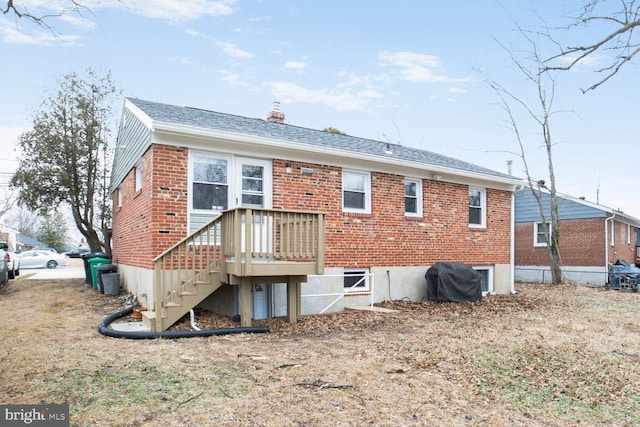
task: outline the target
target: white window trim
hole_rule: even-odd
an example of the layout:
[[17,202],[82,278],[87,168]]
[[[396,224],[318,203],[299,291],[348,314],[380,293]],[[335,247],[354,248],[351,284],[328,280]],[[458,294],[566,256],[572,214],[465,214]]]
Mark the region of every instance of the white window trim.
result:
[[611,223],[611,230],[610,244],[611,246],[615,246],[615,220],[612,220]]
[[494,267],[492,266],[473,266],[471,267],[475,270],[487,270],[488,272],[487,278],[488,284],[488,290],[482,292],[483,296],[485,296],[488,294],[493,294],[494,292]]
[[[486,210],[487,210],[486,205],[486,189],[482,188],[473,187],[469,187],[469,193],[473,190],[481,192],[480,193],[481,224],[475,224],[469,223],[469,228],[486,228],[486,215],[487,217]],[[468,206],[470,208],[469,203]]]
[[120,187],[118,187],[116,193],[117,191],[117,208],[118,208],[122,207],[122,203],[123,199],[122,194],[122,188]]
[[194,163],[197,157],[204,157],[214,159],[221,159],[227,161],[227,207],[234,206],[232,198],[235,193],[233,178],[234,174],[233,165],[234,164],[232,156],[228,156],[215,153],[197,152],[189,151],[188,170],[188,207],[190,213],[213,214],[219,211],[217,211],[206,209],[197,209],[193,208],[193,191],[194,169]]
[[[371,175],[369,172],[365,172],[352,170],[343,170],[342,175],[342,204],[343,212],[363,213],[367,214],[371,213]],[[344,206],[344,178],[346,174],[348,174],[364,176],[365,180],[364,186],[365,200],[364,199],[365,205],[364,209],[348,208]]]
[[541,222],[534,222],[533,225],[533,246],[536,247],[547,247],[548,243],[551,239],[551,223],[549,222],[545,222],[548,226],[549,236],[548,234],[547,242],[543,243],[541,243],[537,241],[539,224],[540,225],[544,223]]
[[[417,212],[413,213],[409,212],[406,212],[406,206],[405,209],[405,216],[412,217],[423,217],[423,199],[422,180],[418,178],[405,177],[405,182],[411,182],[416,183],[416,208]],[[406,195],[404,193],[403,198],[403,202]]]
[[143,184],[142,166],[139,164],[135,166],[135,192],[141,191]]
[[627,244],[631,244],[631,225],[629,224],[627,224]]
[[345,268],[343,272],[344,276],[346,277],[348,273],[362,273],[364,277],[364,286],[362,287],[344,288],[344,294],[365,292],[370,290],[370,281],[369,279],[371,275],[369,269],[370,268]]

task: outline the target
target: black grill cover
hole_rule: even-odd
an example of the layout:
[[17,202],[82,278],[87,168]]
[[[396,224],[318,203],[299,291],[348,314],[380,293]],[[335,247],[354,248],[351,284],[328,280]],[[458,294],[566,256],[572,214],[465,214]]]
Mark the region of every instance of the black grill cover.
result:
[[462,263],[453,263],[437,262],[427,270],[425,277],[427,280],[427,298],[443,301],[459,302],[466,301],[478,301],[482,299],[481,280],[481,274],[469,266]]

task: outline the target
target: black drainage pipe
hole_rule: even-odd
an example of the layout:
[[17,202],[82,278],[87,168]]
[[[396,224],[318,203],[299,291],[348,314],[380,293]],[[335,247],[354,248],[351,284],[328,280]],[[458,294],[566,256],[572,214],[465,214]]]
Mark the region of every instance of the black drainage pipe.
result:
[[269,327],[244,327],[213,329],[201,330],[152,332],[132,331],[119,331],[108,327],[111,323],[120,318],[128,315],[133,312],[133,307],[131,307],[105,317],[98,327],[98,331],[103,335],[116,338],[141,339],[153,339],[158,338],[173,339],[180,338],[203,337],[218,335],[223,335],[245,333],[269,333]]

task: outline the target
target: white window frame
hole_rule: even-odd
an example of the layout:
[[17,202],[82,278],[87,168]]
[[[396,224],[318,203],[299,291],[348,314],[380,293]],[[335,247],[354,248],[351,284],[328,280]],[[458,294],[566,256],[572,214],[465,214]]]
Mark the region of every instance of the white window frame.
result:
[[122,188],[120,187],[118,187],[116,191],[116,200],[117,208],[121,208],[122,206],[123,197],[122,196]]
[[[342,198],[343,212],[366,213],[371,213],[371,174],[367,172],[348,170],[343,170],[342,175]],[[359,208],[345,207],[344,204],[345,182],[345,178],[347,175],[358,176],[364,178],[364,208]]]
[[547,226],[548,226],[548,233],[547,242],[539,242],[538,239],[539,231],[539,227],[544,223],[542,222],[534,222],[533,227],[533,246],[536,247],[547,247],[548,243],[551,239],[551,224],[550,222],[546,222]]
[[343,272],[343,287],[344,285],[344,279],[349,275],[355,275],[355,273],[362,274],[363,278],[363,286],[349,287],[344,287],[344,294],[365,292],[370,290],[370,284],[369,280],[370,274],[369,268],[345,268]]
[[481,211],[480,219],[481,223],[480,224],[476,224],[469,222],[469,228],[486,228],[486,189],[482,188],[473,187],[469,187],[469,198],[472,191],[476,191],[480,193],[480,206],[472,206],[468,203],[469,209],[474,208],[479,208]]
[[412,217],[423,217],[423,201],[422,180],[415,178],[405,177],[404,183],[406,184],[408,182],[416,184],[416,196],[415,194],[416,202],[416,212],[406,212],[406,201],[407,195],[405,191],[403,201],[404,199],[405,212],[405,216]]
[[615,220],[612,220],[611,223],[611,230],[610,228],[611,233],[610,242],[610,246],[615,246]]
[[627,244],[631,244],[631,225],[629,224],[627,224]]
[[212,209],[197,209],[193,207],[193,195],[194,173],[194,163],[200,158],[206,158],[214,160],[223,160],[227,162],[227,183],[227,208],[234,206],[233,199],[235,193],[234,186],[234,180],[233,157],[229,156],[212,153],[196,152],[190,152],[188,166],[188,201],[189,211],[192,213],[197,213],[212,214],[220,212]]
[[477,271],[488,271],[487,278],[487,291],[482,292],[483,296],[494,293],[494,267],[492,266],[472,266],[473,269]]
[[142,168],[141,164],[139,164],[135,166],[135,190],[136,194],[137,192],[142,190],[143,183],[143,179]]

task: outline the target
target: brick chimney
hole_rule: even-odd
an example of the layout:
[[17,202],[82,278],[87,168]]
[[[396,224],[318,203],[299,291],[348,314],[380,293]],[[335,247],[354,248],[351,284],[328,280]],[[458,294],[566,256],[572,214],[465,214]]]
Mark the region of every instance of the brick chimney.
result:
[[280,111],[279,106],[280,103],[276,101],[277,102],[274,102],[273,110],[269,113],[267,117],[267,121],[273,123],[278,123],[282,124],[284,123],[285,115]]

